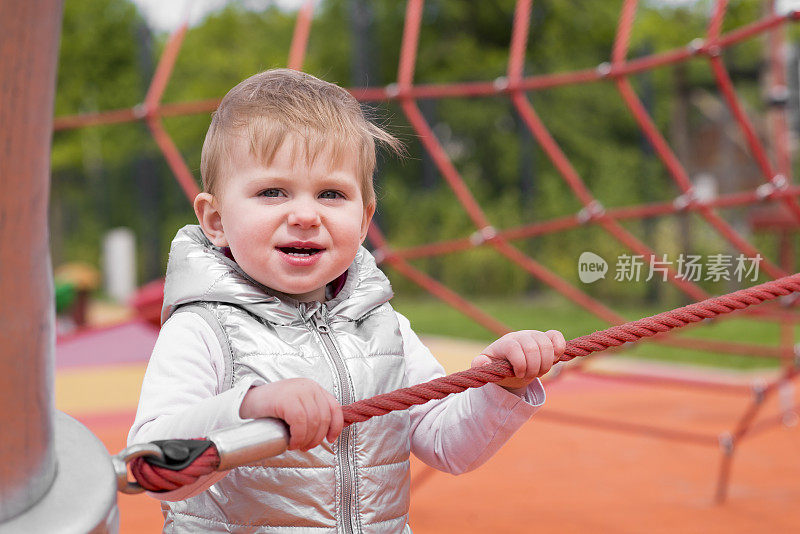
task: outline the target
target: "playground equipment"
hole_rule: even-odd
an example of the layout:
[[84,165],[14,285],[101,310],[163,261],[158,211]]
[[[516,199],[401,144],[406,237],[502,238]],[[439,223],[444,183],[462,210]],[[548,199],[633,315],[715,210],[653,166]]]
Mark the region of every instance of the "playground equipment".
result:
[[[114,458],[120,492],[133,493],[144,491],[170,491],[195,482],[201,477],[216,471],[249,464],[265,457],[280,454],[288,448],[289,433],[284,423],[276,419],[261,419],[233,428],[212,432],[209,436],[195,440],[175,440],[133,445]],[[616,326],[568,341],[561,362],[667,332],[671,330],[800,291],[800,273],[642,319]],[[499,361],[342,406],[345,426],[433,400],[513,376],[513,370],[509,361]],[[137,483],[127,480],[127,463],[131,463]],[[788,378],[793,378],[799,371],[794,369]]]
[[3,245],[0,280],[2,339],[0,393],[3,413],[0,436],[0,532],[114,532],[118,523],[113,471],[103,445],[87,429],[70,417],[53,410],[54,299],[47,226],[47,208],[49,197],[49,155],[57,54],[61,20],[61,4],[56,0],[35,0],[28,2],[0,2],[0,101],[0,123],[4,126],[0,132],[0,172],[6,193],[0,201],[0,235]]
[[[499,336],[512,329],[411,264],[411,260],[456,253],[478,247],[489,247],[565,297],[610,324],[624,324],[624,317],[556,274],[514,245],[515,241],[590,225],[601,228],[645,262],[659,261],[653,249],[621,225],[624,221],[694,212],[734,249],[748,258],[760,258],[760,269],[773,279],[788,275],[793,266],[774,263],[719,214],[719,210],[761,203],[788,217],[794,228],[800,221],[799,187],[791,184],[791,158],[785,110],[786,82],[783,72],[783,24],[800,19],[800,11],[777,14],[773,2],[768,2],[765,17],[722,35],[722,24],[728,8],[727,0],[715,1],[705,33],[682,48],[632,59],[627,57],[638,1],[623,1],[610,60],[595,67],[572,72],[525,76],[523,70],[532,1],[517,1],[506,75],[491,81],[441,84],[413,84],[414,73],[424,1],[408,0],[396,83],[383,87],[358,87],[350,90],[360,101],[397,101],[424,148],[476,228],[472,234],[459,239],[395,249],[374,222],[368,235],[378,262],[388,266]],[[496,228],[475,199],[417,105],[418,99],[507,97],[545,154],[583,207],[578,213],[512,228]],[[681,194],[667,201],[608,209],[591,192],[534,109],[526,92],[590,83],[612,84]],[[724,100],[764,181],[758,188],[709,197],[700,193],[635,92],[629,77],[647,70],[692,60],[706,60]],[[729,433],[706,435],[674,429],[599,420],[551,411],[546,416],[569,422],[717,447],[723,453],[715,498],[724,501],[733,454],[743,439],[776,424],[793,421],[797,406],[792,399],[792,383],[798,363],[793,330],[798,318],[793,297],[776,306],[766,306],[744,312],[754,319],[779,323],[782,342],[777,346],[659,335],[653,342],[667,346],[782,360],[782,375],[773,383],[752,388],[720,385],[708,381],[649,377],[626,373],[601,376],[605,379],[669,387],[681,385],[728,393],[735,390],[751,396],[751,403]],[[162,116],[212,112],[218,100],[164,104],[160,101],[187,30],[186,25],[170,36],[145,101],[138,107],[56,119],[56,130],[139,120],[146,122],[175,176],[190,200],[199,191],[194,177],[162,125]],[[721,55],[723,49],[766,33],[770,36],[770,94],[777,103],[768,110],[774,156],[774,165],[738,97]],[[288,66],[301,69],[312,16],[310,1],[298,13]],[[670,266],[665,268],[666,280],[693,301],[705,299],[711,295]],[[784,393],[783,413],[768,423],[753,424],[765,400],[781,389]],[[140,309],[159,310],[160,296],[153,285],[137,301]],[[580,363],[569,372],[589,373]]]
[[[783,207],[795,223],[800,222],[799,186],[792,185],[786,123],[780,106],[771,110],[775,155],[773,164],[737,98],[719,52],[724,48],[769,31],[774,63],[772,94],[785,89],[780,69],[780,33],[783,23],[800,19],[800,13],[776,14],[772,11],[762,19],[723,35],[720,30],[728,2],[717,0],[705,36],[680,49],[630,60],[626,59],[637,1],[624,0],[611,59],[595,68],[552,75],[523,76],[523,64],[531,1],[517,1],[507,75],[494,81],[415,86],[413,78],[423,1],[408,1],[397,82],[386,87],[352,89],[361,101],[397,100],[425,148],[475,225],[475,233],[457,240],[395,250],[374,225],[369,234],[378,259],[499,335],[510,329],[409,263],[412,259],[456,252],[479,246],[490,247],[577,304],[612,324],[624,323],[620,315],[556,275],[512,244],[516,240],[587,225],[598,225],[638,255],[654,259],[654,251],[622,227],[619,221],[687,212],[696,213],[745,256],[756,257],[760,252],[721,218],[716,210],[760,202]],[[2,46],[2,79],[10,81],[0,89],[4,105],[0,113],[4,126],[0,172],[13,195],[4,195],[1,206],[4,251],[0,277],[4,300],[2,308],[4,383],[0,393],[5,413],[0,466],[0,531],[25,524],[27,531],[69,530],[69,514],[43,512],[50,505],[79,514],[83,530],[113,530],[113,498],[107,497],[114,478],[108,459],[88,433],[52,411],[52,296],[46,234],[47,168],[50,126],[59,129],[144,120],[190,200],[198,191],[196,181],[163,127],[162,116],[212,112],[218,101],[165,104],[160,102],[187,28],[183,26],[169,39],[144,103],[134,108],[52,119],[52,95],[59,21],[57,0],[35,0],[27,3],[0,3]],[[579,213],[515,228],[495,229],[463,181],[415,103],[419,98],[506,96],[584,208]],[[612,83],[682,193],[672,201],[606,210],[594,197],[543,124],[525,93],[577,83]],[[695,58],[705,58],[761,172],[765,183],[756,189],[702,200],[697,196],[684,168],[653,122],[628,80],[634,73]],[[716,497],[723,500],[732,455],[740,441],[765,425],[752,426],[764,399],[797,376],[793,329],[797,321],[793,298],[784,298],[783,306],[752,310],[752,317],[779,322],[782,334],[781,346],[748,345],[657,336],[659,344],[782,359],[784,372],[778,381],[755,389],[752,402],[733,431],[720,437],[631,425],[622,429],[721,447],[724,454]],[[60,483],[78,479],[67,467],[79,462],[99,466],[93,482],[81,481],[81,489],[97,489],[97,496],[80,495],[82,506],[64,505],[78,495]],[[299,12],[288,65],[300,69],[310,26],[311,2]],[[705,290],[668,270],[668,281],[694,300],[707,299]],[[771,278],[787,276],[787,269],[765,259],[760,266]],[[674,380],[618,375],[610,379],[647,381],[669,385]],[[82,458],[73,460],[68,453],[80,447]],[[691,386],[714,387],[701,381],[692,381]],[[87,500],[98,505],[92,511],[85,508]],[[61,440],[78,444],[65,449]],[[63,490],[64,499],[53,502]]]

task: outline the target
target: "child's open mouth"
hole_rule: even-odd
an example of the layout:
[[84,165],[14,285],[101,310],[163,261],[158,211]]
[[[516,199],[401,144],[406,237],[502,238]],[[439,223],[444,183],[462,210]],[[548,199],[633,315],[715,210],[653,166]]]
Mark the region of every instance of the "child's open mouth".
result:
[[322,249],[316,248],[285,247],[277,247],[280,251],[288,255],[296,257],[307,257],[312,256],[322,251]]

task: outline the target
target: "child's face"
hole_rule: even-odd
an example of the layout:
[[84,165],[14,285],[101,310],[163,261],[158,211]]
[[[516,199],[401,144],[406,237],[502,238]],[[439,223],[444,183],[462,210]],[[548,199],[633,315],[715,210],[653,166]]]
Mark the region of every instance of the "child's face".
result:
[[357,172],[357,152],[347,154],[339,166],[333,166],[328,152],[322,152],[310,166],[300,145],[293,151],[298,140],[288,137],[267,167],[250,153],[246,140],[239,141],[224,174],[217,199],[203,192],[195,201],[195,210],[206,234],[216,246],[229,246],[235,260],[248,275],[262,284],[302,301],[324,300],[326,285],[340,275],[349,267],[365,237],[375,206],[364,207]]

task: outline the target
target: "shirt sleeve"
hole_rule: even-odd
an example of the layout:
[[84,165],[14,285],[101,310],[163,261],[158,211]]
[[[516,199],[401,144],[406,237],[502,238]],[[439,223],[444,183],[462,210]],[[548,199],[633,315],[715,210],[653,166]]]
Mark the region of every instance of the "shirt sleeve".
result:
[[[492,383],[410,408],[412,452],[421,460],[434,468],[453,474],[461,474],[477,468],[498,451],[502,446],[538,409],[545,402],[545,393],[540,381],[536,378],[527,388],[513,393]],[[406,374],[409,384],[416,384],[446,375],[444,369],[413,331],[407,318],[397,312],[406,358]]]
[[[223,391],[225,368],[221,345],[211,327],[197,314],[185,312],[175,314],[162,326],[144,376],[136,417],[128,436],[128,445],[165,439],[182,439],[201,438],[215,430],[243,424],[247,421],[239,416],[239,410],[245,393],[253,386],[264,382],[256,380],[244,380],[231,390]],[[194,484],[169,492],[149,494],[161,500],[181,500],[201,492],[225,476],[228,471],[221,471],[199,480]]]

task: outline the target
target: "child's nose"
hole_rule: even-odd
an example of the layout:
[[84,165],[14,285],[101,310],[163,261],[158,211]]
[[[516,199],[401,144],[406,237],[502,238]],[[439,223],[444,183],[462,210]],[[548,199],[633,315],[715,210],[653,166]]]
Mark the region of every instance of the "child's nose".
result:
[[304,228],[310,228],[320,225],[320,217],[316,208],[314,207],[312,202],[301,200],[297,200],[291,207],[288,218],[288,224],[292,226],[298,226]]

